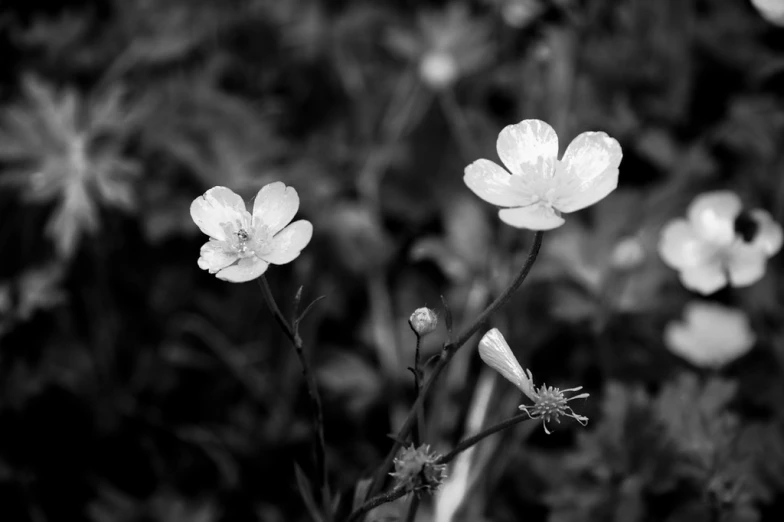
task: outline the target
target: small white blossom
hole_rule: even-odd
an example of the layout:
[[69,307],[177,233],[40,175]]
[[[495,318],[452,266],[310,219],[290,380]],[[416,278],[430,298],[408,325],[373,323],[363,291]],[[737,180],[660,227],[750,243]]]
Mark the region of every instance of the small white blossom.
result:
[[615,189],[618,183],[618,169],[622,156],[621,148],[617,141],[602,132],[586,132],[579,135],[568,146],[562,158],[558,159],[558,137],[550,125],[540,120],[524,120],[518,124],[507,126],[500,132],[497,142],[497,152],[506,169],[487,159],[480,159],[465,168],[464,183],[478,196],[487,202],[504,208],[498,212],[500,219],[513,227],[537,230],[547,230],[559,227],[565,222],[561,214],[573,212],[597,203]]

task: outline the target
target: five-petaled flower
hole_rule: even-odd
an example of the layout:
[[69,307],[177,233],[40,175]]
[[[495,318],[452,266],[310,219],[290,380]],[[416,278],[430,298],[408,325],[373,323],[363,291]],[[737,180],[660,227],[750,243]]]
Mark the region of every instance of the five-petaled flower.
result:
[[299,208],[299,198],[295,189],[279,181],[263,186],[256,196],[252,214],[248,211],[242,198],[227,187],[214,187],[192,202],[190,215],[201,231],[210,236],[210,240],[202,246],[198,263],[199,267],[215,274],[220,279],[232,282],[246,282],[262,276],[270,264],[280,265],[288,263],[295,259],[311,240],[313,228],[310,222],[303,220],[290,223]]
[[551,125],[539,120],[524,120],[520,123],[506,127],[498,134],[497,153],[508,171],[488,159],[479,159],[465,168],[464,182],[473,192],[487,202],[504,208],[499,211],[499,218],[511,226],[536,230],[549,230],[560,226],[565,222],[561,214],[574,212],[594,204],[604,198],[617,187],[622,151],[618,142],[603,132],[585,132],[577,136],[566,149],[562,159],[558,159],[558,138]]
[[537,391],[534,385],[533,378],[529,369],[524,372],[508,344],[499,330],[494,328],[487,332],[479,342],[479,354],[482,360],[521,390],[534,403],[530,405],[522,405],[518,408],[533,418],[541,418],[546,433],[550,434],[546,423],[553,421],[560,422],[560,416],[572,417],[583,426],[587,425],[588,417],[576,414],[567,403],[572,400],[577,399],[587,398],[590,394],[584,393],[567,398],[564,393],[580,391],[582,386],[563,390],[542,384]]
[[705,295],[711,294],[729,283],[736,287],[752,285],[764,276],[767,259],[778,252],[782,245],[782,229],[764,209],[745,211],[739,197],[731,191],[713,191],[696,196],[687,211],[687,219],[675,219],[662,229],[659,245],[659,251],[664,263],[679,271],[681,283],[687,288]]
[[741,310],[731,308],[712,302],[695,301],[687,304],[684,311],[684,321],[671,322],[665,327],[664,340],[668,349],[699,367],[717,369],[731,362],[745,354],[755,345],[756,337],[750,326],[748,316]]

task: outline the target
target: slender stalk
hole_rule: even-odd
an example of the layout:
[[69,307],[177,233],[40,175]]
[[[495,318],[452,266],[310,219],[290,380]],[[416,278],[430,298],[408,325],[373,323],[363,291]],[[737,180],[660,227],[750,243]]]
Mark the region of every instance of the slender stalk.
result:
[[323,409],[315,377],[305,354],[303,342],[298,331],[298,325],[292,326],[283,315],[275,300],[266,277],[262,275],[259,279],[259,284],[266,302],[276,320],[294,348],[300,363],[302,374],[307,386],[312,413],[313,429],[316,440],[314,444],[315,450],[317,474],[319,478],[324,514],[327,520],[332,520],[331,507],[331,495],[328,480],[328,472],[326,460],[326,447],[324,431]]
[[542,243],[543,231],[536,231],[534,240],[525,263],[509,287],[490,304],[469,327],[454,340],[445,344],[439,360],[429,378],[425,380],[424,384],[396,437],[391,448],[382,464],[377,471],[368,492],[371,497],[378,494],[391,467],[395,456],[402,444],[402,441],[406,440],[412,429],[417,417],[417,411],[424,402],[436,380],[459,348],[467,342],[481,327],[484,322],[498,309],[506,303],[527,277],[538,255]]
[[[414,382],[416,395],[417,397],[421,394],[422,384],[421,380],[422,376],[421,360],[420,353],[421,337],[417,333],[416,338],[415,360],[414,369]],[[425,421],[424,416],[424,405],[421,405],[417,412],[417,418],[416,429],[413,436],[415,446],[419,446],[423,442],[424,438]],[[413,496],[409,504],[405,521],[410,522],[414,522],[420,503],[420,498],[417,496]]]
[[346,521],[347,522],[354,522],[360,520],[362,519],[360,518],[374,508],[402,497],[408,493],[406,486],[399,486],[386,493],[371,498],[350,514]]

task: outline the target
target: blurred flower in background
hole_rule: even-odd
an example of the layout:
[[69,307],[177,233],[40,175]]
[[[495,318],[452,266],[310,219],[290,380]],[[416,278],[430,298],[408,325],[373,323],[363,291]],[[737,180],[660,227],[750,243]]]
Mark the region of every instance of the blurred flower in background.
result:
[[762,16],[764,18],[769,22],[775,25],[784,26],[784,3],[780,0],[751,0],[751,2],[757,9]]
[[782,227],[774,221],[766,210],[758,209],[745,212],[739,197],[731,191],[716,191],[701,194],[694,199],[687,210],[687,219],[674,219],[662,229],[659,250],[661,257],[666,264],[679,271],[680,280],[686,288],[707,295],[717,291],[728,283],[735,287],[747,286],[757,282],[764,276],[767,260],[778,252],[782,245]]
[[499,11],[505,23],[514,28],[518,29],[528,26],[538,16],[544,11],[544,5],[538,0],[486,0],[495,6]]
[[1,182],[18,187],[26,200],[44,203],[55,202],[55,207],[46,226],[46,234],[54,243],[59,255],[68,259],[74,254],[83,232],[95,232],[100,226],[98,208],[99,202],[124,210],[133,210],[135,201],[132,181],[139,173],[139,164],[124,156],[124,148],[131,135],[134,112],[127,104],[125,94],[119,85],[87,98],[70,86],[60,90],[34,77],[26,77],[22,83],[23,101],[0,110],[0,160],[11,167]]
[[436,90],[449,87],[458,80],[492,64],[495,48],[491,35],[491,27],[483,21],[471,16],[465,3],[457,2],[448,5],[441,11],[423,10],[418,13],[416,31],[402,26],[389,28],[386,35],[386,43],[394,53],[417,64],[420,78],[427,85]]
[[685,306],[683,320],[669,323],[665,328],[664,341],[669,350],[699,367],[713,369],[718,369],[746,354],[755,345],[756,337],[750,326],[748,317],[742,310],[726,307],[716,303],[701,301],[692,301]]
[[560,214],[573,212],[597,203],[615,189],[618,183],[618,169],[623,154],[617,141],[602,132],[585,132],[576,137],[567,148],[561,160],[558,159],[558,137],[550,125],[540,120],[524,120],[520,123],[505,127],[498,135],[497,152],[507,171],[492,161],[481,158],[465,168],[464,182],[475,194],[489,203],[506,208],[499,211],[500,219],[513,227],[537,230],[547,230],[560,227],[565,221]]
[[211,238],[202,248],[198,263],[200,268],[207,270],[222,280],[239,283],[256,279],[264,273],[270,264],[285,264],[295,260],[311,240],[313,229],[312,224],[304,219],[290,223],[299,208],[299,198],[295,189],[279,181],[265,186],[256,195],[252,214],[246,210],[246,205],[242,198],[226,187],[213,187],[191,204],[191,215],[197,226]]

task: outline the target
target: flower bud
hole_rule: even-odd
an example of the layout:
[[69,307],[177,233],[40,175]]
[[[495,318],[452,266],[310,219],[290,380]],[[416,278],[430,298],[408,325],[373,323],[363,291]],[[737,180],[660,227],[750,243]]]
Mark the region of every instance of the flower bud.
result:
[[409,320],[409,325],[416,335],[421,338],[435,330],[438,322],[436,313],[433,310],[426,307],[422,307],[414,311]]

